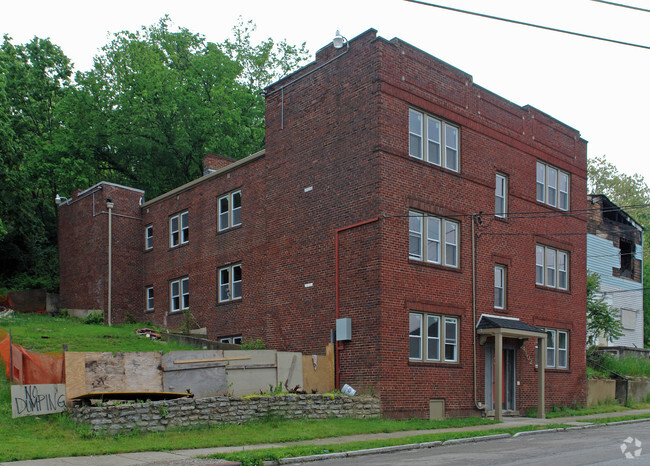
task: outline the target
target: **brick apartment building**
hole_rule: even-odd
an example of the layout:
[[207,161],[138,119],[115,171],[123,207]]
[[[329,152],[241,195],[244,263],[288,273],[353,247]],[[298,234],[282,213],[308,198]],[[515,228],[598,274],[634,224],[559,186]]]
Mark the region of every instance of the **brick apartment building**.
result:
[[[384,414],[393,417],[480,413],[480,409],[522,411],[545,399],[546,406],[585,402],[586,217],[572,213],[586,210],[586,144],[577,131],[530,106],[520,107],[473,83],[471,76],[398,39],[384,40],[371,29],[337,49],[331,43],[319,51],[314,62],[266,89],[266,150],[237,161],[208,155],[205,176],[146,202],[142,191],[105,182],[75,194],[59,209],[61,307],[65,308],[108,309],[108,197],[111,201],[111,321],[122,322],[128,314],[172,328],[182,327],[187,310],[212,339],[231,341],[261,337],[269,348],[322,354],[339,322],[336,381],[380,396]],[[536,369],[536,343],[541,344],[540,361],[546,360],[546,371]]]

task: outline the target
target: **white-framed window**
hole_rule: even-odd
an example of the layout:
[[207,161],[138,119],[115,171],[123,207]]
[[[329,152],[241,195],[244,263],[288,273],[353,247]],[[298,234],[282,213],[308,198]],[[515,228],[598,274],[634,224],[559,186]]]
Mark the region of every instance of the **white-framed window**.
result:
[[453,267],[458,267],[459,224],[458,222],[443,218],[430,215],[415,211],[409,211],[409,258],[422,261]]
[[242,297],[242,273],[241,264],[237,264],[219,269],[218,273],[219,287],[219,302],[226,302],[241,299]]
[[241,190],[238,190],[219,197],[218,202],[218,230],[221,231],[237,226],[241,225]]
[[569,262],[568,252],[553,248],[541,245],[536,245],[536,285],[544,286],[566,290],[568,289],[568,278]]
[[494,268],[494,307],[497,309],[505,309],[506,303],[506,265],[496,264]]
[[149,311],[153,311],[154,309],[154,290],[153,286],[147,286],[145,290],[146,310]]
[[153,225],[149,225],[145,227],[145,250],[149,250],[153,248]]
[[458,362],[458,318],[441,315],[416,312],[411,312],[409,315],[409,359],[431,362]]
[[495,216],[501,218],[505,218],[507,213],[507,188],[508,190],[507,176],[500,173],[496,173],[495,194]]
[[241,335],[236,335],[238,336],[224,337],[220,337],[218,340],[219,342],[224,343],[235,344],[240,345],[243,343],[243,339]]
[[170,247],[175,247],[189,242],[189,234],[188,211],[186,211],[170,217]]
[[569,174],[551,165],[538,161],[536,168],[536,200],[553,207],[556,207],[562,210],[569,210],[569,201],[570,181]]
[[459,170],[459,128],[443,120],[413,109],[409,109],[409,156],[449,169],[458,173]]
[[188,276],[183,278],[174,280],[170,282],[170,308],[171,312],[177,312],[189,309],[189,280]]
[[[549,368],[564,369],[568,368],[568,357],[569,331],[550,328],[544,328],[547,334],[547,362],[546,367]],[[539,352],[537,342],[536,345],[536,366],[539,356]]]

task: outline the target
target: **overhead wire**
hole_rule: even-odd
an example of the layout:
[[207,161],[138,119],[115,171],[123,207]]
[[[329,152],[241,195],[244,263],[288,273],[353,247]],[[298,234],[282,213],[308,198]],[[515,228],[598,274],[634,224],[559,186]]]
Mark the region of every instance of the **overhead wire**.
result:
[[650,46],[628,42],[587,34],[572,31],[520,21],[492,15],[465,10],[418,0],[404,0],[408,2],[422,5],[451,11],[494,20],[515,24],[566,34],[585,38],[597,40],[628,46],[650,50]]
[[643,8],[635,6],[624,4],[609,1],[603,0],[590,0],[599,3],[601,3],[624,8],[650,13],[650,9]]

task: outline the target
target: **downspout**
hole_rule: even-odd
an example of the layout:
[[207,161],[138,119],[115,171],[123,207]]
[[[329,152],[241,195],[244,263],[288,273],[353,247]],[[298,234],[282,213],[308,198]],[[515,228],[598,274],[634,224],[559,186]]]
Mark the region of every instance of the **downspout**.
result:
[[108,212],[108,307],[108,323],[109,327],[112,326],[112,211],[114,204],[110,199],[106,199],[106,204]]
[[[369,224],[380,220],[380,216],[379,217],[364,221],[340,228],[335,231],[335,319],[339,319],[339,313],[340,305],[339,307],[340,296],[339,287],[340,283],[339,268],[339,233],[343,231]],[[335,340],[335,388],[339,390],[340,386],[339,378],[340,372],[340,360],[339,353],[343,348],[342,344]]]
[[475,227],[476,214],[472,214],[471,221],[472,269],[472,312],[473,318],[472,322],[473,336],[473,392],[475,407],[480,410],[481,408],[478,403],[477,386],[477,348],[476,343],[477,337],[476,326],[477,304],[476,281],[476,250]]

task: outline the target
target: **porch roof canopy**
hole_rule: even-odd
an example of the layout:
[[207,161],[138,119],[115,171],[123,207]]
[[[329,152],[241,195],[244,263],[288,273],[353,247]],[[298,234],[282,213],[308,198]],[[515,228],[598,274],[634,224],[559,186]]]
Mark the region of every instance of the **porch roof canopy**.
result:
[[542,338],[546,339],[547,335],[545,330],[539,328],[521,321],[517,318],[508,317],[494,316],[487,314],[482,314],[477,324],[477,333],[481,335],[493,335],[500,334],[505,337],[524,339],[531,338]]

